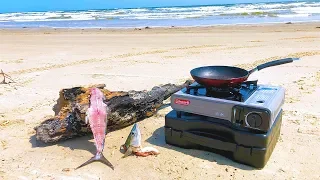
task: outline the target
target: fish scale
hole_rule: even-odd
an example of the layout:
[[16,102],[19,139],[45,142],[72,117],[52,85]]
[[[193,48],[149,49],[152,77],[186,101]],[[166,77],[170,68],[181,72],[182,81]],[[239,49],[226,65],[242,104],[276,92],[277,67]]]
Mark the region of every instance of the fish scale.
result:
[[99,117],[104,117],[106,116],[106,112],[102,112],[98,110],[100,109],[96,109],[95,111],[96,113],[94,117],[94,121],[93,119],[91,123],[90,121],[90,128],[92,129],[92,133],[93,133],[98,152],[102,152],[103,150],[104,143],[105,139],[106,130],[105,129],[106,126],[105,119]]

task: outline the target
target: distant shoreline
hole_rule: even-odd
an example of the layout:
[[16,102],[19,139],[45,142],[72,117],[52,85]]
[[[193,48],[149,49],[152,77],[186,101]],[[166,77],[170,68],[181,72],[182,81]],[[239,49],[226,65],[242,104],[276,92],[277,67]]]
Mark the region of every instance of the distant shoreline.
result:
[[151,26],[131,27],[16,27],[8,28],[0,27],[0,30],[112,30],[138,30],[159,29],[187,29],[202,28],[206,28],[227,27],[238,26],[243,27],[260,26],[262,27],[267,26],[288,25],[316,25],[320,26],[320,20],[318,21],[311,21],[293,22],[289,21],[287,22],[280,22],[260,23],[247,23],[227,24],[223,24],[203,25],[181,26]]
[[320,1],[301,1],[299,2],[286,2],[264,3],[235,4],[217,5],[204,5],[177,7],[141,8],[102,10],[70,11],[56,11],[34,12],[24,12],[0,14],[0,28],[57,28],[88,29],[92,28],[115,29],[141,28],[148,27],[156,28],[161,27],[191,27],[198,26],[202,27],[213,26],[225,26],[243,24],[243,25],[260,24],[264,24],[309,22],[320,21]]

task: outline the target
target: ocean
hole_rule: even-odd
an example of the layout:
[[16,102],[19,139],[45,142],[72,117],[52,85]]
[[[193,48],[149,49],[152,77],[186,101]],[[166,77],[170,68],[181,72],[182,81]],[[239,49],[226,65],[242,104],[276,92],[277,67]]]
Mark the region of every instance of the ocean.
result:
[[278,23],[295,22],[303,22],[320,21],[320,0],[316,1],[272,3],[231,4],[225,5],[187,6],[189,7],[164,7],[124,9],[108,9],[94,10],[70,11],[27,12],[5,13],[0,13],[0,28],[121,28],[156,27],[187,26],[205,26],[220,25],[243,24]]

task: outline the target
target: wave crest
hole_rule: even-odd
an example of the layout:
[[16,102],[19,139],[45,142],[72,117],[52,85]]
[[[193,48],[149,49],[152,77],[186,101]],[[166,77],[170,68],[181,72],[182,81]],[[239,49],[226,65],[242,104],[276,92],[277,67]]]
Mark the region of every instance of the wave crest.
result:
[[10,13],[0,14],[0,21],[3,22],[52,21],[62,21],[69,20],[67,21],[90,20],[100,20],[105,19],[109,20],[113,19],[122,20],[129,20],[174,19],[211,18],[227,17],[231,18],[236,16],[247,17],[276,17],[280,18],[291,17],[297,17],[320,16],[320,2],[311,2],[299,2],[277,3],[267,3],[245,4],[226,5],[208,6],[178,7],[147,8],[122,9],[100,10],[74,11],[37,12],[28,12]]

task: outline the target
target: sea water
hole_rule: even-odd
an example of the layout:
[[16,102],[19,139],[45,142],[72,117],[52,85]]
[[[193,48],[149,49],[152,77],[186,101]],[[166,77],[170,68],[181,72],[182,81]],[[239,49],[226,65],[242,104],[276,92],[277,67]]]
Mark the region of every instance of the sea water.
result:
[[320,1],[308,1],[304,2],[262,3],[240,4],[214,5],[198,6],[176,7],[163,7],[124,9],[108,9],[94,10],[70,11],[27,12],[5,13],[0,14],[0,28],[36,28],[40,27],[63,28],[113,28],[152,27],[191,26],[229,25],[232,24],[253,24],[270,23],[303,22],[320,21]]

